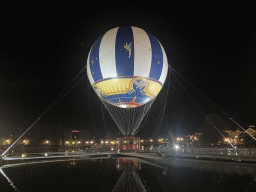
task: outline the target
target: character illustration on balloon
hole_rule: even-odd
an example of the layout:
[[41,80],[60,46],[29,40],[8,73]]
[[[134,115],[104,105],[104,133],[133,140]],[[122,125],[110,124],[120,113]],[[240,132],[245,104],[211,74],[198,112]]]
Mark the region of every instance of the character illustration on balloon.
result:
[[[148,90],[145,90],[146,87],[149,83],[146,78],[140,77],[135,77],[130,80],[130,89],[126,89],[125,93],[122,94],[131,94],[135,92],[141,92],[141,94],[146,95],[147,91]],[[104,98],[108,100],[107,97],[113,94],[109,94],[109,95],[104,92],[102,92],[102,90],[95,85],[93,87],[95,91],[99,97]],[[132,100],[131,103],[135,103],[136,99],[136,95]],[[124,104],[123,103],[119,98],[119,103],[120,103]],[[118,103],[113,105],[118,106],[119,106]],[[136,105],[139,106],[141,105]],[[129,101],[128,103],[130,103]]]
[[124,44],[124,48],[129,52],[129,57],[130,59],[132,49],[131,48],[131,44],[132,44],[131,42],[128,46],[127,41],[125,46]]

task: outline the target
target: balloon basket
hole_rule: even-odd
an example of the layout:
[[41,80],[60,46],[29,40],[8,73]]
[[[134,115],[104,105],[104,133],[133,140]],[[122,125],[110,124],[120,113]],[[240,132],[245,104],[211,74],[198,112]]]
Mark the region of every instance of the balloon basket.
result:
[[135,151],[133,150],[137,151],[139,148],[140,150],[140,137],[126,136],[128,137],[118,138],[116,140],[116,149],[122,151]]

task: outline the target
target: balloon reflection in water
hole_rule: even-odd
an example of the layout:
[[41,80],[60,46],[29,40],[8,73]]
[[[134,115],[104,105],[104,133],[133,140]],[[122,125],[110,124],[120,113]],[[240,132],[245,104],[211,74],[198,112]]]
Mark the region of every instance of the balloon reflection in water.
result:
[[116,169],[119,171],[123,171],[122,175],[121,175],[116,184],[113,190],[113,192],[122,191],[146,191],[145,186],[143,185],[139,176],[136,172],[135,170],[140,170],[141,168],[141,163],[138,161],[133,160],[124,158],[117,158],[116,165]]

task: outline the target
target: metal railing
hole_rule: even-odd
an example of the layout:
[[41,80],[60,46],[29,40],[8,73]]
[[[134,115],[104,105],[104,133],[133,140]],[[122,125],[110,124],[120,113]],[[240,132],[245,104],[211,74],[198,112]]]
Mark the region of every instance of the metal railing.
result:
[[199,155],[218,156],[230,156],[243,157],[256,158],[256,148],[236,148],[238,147],[230,148],[216,148],[218,147],[213,148],[209,147],[210,148],[204,147],[176,147],[170,146],[168,147],[154,147],[141,150],[141,152],[148,152],[163,153],[171,155],[183,154],[192,155]]

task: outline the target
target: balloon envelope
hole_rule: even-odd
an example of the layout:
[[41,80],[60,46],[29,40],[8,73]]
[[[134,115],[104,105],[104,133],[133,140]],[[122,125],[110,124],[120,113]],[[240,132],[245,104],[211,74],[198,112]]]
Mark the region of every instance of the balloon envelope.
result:
[[93,88],[100,98],[112,105],[123,108],[132,108],[140,106],[150,101],[156,97],[160,91],[165,81],[168,70],[168,64],[165,52],[161,44],[154,36],[140,28],[129,26],[122,26],[109,30],[102,36],[96,40],[91,49],[87,61],[87,72],[89,80]]

